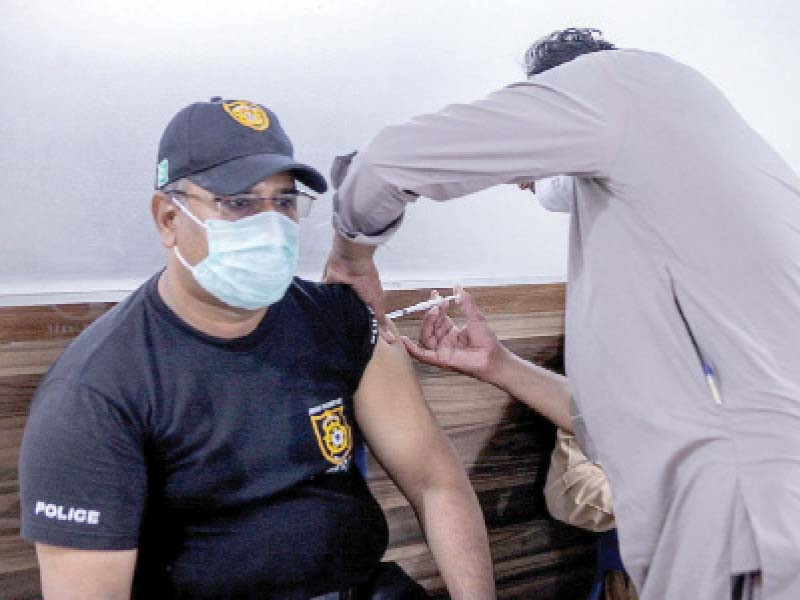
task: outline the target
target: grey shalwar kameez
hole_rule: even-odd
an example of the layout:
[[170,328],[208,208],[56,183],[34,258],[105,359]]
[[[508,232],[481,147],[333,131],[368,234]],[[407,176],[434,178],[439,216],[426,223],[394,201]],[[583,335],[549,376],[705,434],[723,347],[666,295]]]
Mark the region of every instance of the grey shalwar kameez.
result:
[[[781,158],[741,118],[721,93],[701,74],[662,55],[622,49],[586,55],[471,104],[455,105],[384,130],[350,164],[335,165],[334,179],[343,179],[334,200],[336,229],[358,241],[380,244],[399,226],[405,206],[416,194],[443,201],[495,185],[565,174],[577,176],[570,237],[565,357],[580,433],[588,431],[611,484],[624,562],[644,600],[730,599],[732,574],[762,570],[763,599],[800,600],[800,180]],[[723,400],[718,405],[703,374],[701,360],[713,369]]]

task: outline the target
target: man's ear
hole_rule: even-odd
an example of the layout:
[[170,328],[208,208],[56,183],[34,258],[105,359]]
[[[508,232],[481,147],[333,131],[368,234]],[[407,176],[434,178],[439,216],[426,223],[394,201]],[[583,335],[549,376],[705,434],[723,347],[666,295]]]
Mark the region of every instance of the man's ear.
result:
[[168,195],[160,191],[156,191],[152,197],[151,206],[152,213],[159,236],[164,247],[170,249],[176,245],[175,221],[178,209],[170,199]]

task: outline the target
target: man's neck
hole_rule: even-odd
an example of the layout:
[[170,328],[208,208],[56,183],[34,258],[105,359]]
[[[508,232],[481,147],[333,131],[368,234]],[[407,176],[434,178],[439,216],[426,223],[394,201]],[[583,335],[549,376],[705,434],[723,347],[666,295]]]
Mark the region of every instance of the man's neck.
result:
[[212,300],[206,300],[201,297],[204,292],[194,295],[186,286],[182,285],[175,273],[168,267],[159,278],[157,288],[159,294],[167,306],[181,319],[196,329],[215,337],[227,339],[233,339],[245,336],[254,331],[265,315],[268,308],[259,309],[254,311],[234,308]]

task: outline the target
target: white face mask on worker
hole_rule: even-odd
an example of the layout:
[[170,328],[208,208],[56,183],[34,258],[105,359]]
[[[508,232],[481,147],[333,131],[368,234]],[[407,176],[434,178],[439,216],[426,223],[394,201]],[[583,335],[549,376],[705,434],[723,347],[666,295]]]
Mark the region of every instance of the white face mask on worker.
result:
[[193,275],[198,284],[213,296],[232,307],[252,310],[266,307],[281,299],[291,283],[297,266],[299,229],[296,222],[275,211],[267,211],[233,221],[210,219],[204,222],[191,213],[182,203],[176,200],[176,204],[196,223],[205,229],[208,241],[208,255],[196,265],[190,265],[175,246],[174,251],[178,259]]

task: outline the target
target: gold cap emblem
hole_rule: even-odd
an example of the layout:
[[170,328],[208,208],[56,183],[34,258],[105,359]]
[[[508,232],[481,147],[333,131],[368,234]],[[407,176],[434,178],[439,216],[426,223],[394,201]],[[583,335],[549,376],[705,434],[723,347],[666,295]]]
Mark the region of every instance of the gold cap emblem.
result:
[[223,103],[224,110],[238,123],[243,126],[248,127],[256,131],[262,131],[268,128],[270,123],[269,118],[265,111],[259,105],[246,101],[232,101]]

